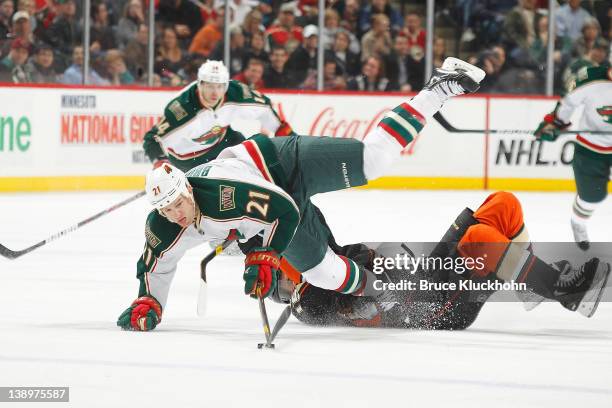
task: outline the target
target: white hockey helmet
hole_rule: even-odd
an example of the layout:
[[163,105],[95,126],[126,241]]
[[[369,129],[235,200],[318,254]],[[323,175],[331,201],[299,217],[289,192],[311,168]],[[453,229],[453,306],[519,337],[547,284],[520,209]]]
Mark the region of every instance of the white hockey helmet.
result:
[[188,182],[185,173],[168,163],[164,163],[159,167],[152,170],[147,174],[145,189],[148,200],[152,206],[159,210],[172,203],[183,193],[189,195]]
[[198,70],[198,82],[205,82],[225,84],[227,90],[229,83],[229,73],[227,69],[222,61],[208,60],[202,64]]

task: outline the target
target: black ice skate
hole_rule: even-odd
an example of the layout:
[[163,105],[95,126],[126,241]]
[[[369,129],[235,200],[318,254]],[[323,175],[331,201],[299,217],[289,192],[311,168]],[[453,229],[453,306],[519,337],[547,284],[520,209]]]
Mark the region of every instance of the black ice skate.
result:
[[475,92],[479,87],[482,80],[485,76],[485,72],[481,69],[457,58],[449,57],[445,59],[441,68],[434,69],[432,76],[424,88],[435,92],[443,99],[454,96]]
[[587,317],[591,317],[595,312],[606,286],[610,272],[610,265],[606,262],[602,262],[597,258],[593,258],[578,268],[572,268],[568,261],[564,261],[557,263],[561,270],[559,278],[554,287],[553,293],[556,299],[566,308],[572,311],[577,311]]

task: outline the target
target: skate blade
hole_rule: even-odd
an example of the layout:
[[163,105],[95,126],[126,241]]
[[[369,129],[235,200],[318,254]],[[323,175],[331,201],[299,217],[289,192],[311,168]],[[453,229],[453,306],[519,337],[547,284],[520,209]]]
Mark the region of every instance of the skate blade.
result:
[[598,305],[605,290],[610,273],[610,264],[606,262],[598,264],[598,269],[594,278],[594,284],[587,292],[578,307],[578,312],[589,318],[593,316],[597,309]]
[[528,290],[524,291],[516,291],[515,293],[518,298],[522,303],[524,310],[530,311],[536,308],[545,298],[532,292]]

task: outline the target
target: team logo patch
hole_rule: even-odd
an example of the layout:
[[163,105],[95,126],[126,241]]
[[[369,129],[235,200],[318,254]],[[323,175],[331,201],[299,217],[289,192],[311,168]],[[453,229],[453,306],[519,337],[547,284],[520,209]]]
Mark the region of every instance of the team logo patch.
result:
[[147,222],[145,229],[145,235],[147,243],[153,248],[157,247],[161,242],[161,239],[160,239],[152,232],[148,223]]
[[211,130],[200,136],[192,139],[193,142],[201,144],[206,146],[209,145],[213,145],[217,143],[225,134],[227,127],[214,126]]
[[604,121],[610,124],[612,124],[612,105],[607,105],[609,106],[605,106],[598,108],[597,107],[597,112],[601,115]]
[[226,211],[235,209],[235,205],[234,196],[235,188],[231,186],[220,185],[220,201],[219,206],[220,204],[219,211]]
[[171,103],[168,107],[169,111],[174,115],[177,121],[179,121],[187,116],[187,113],[179,101],[175,100],[175,101]]

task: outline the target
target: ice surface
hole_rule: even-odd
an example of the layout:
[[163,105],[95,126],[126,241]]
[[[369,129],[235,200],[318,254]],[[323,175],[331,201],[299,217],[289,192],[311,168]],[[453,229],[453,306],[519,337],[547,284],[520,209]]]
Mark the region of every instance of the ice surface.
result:
[[[208,317],[197,319],[198,261],[210,249],[206,245],[190,252],[180,264],[161,325],[150,333],[123,332],[114,325],[117,317],[137,295],[136,262],[143,245],[143,224],[148,208],[143,198],[15,261],[0,259],[0,386],[70,386],[70,406],[79,407],[271,407],[383,407],[387,406],[464,407],[612,407],[612,304],[602,304],[592,320],[567,311],[556,304],[545,304],[528,313],[518,304],[488,303],[473,326],[464,332],[439,332],[308,327],[291,318],[276,340],[276,351],[256,349],[263,336],[256,302],[242,295],[242,260],[238,257],[219,257],[210,265]],[[477,207],[487,192],[418,192],[347,191],[316,197],[340,243],[363,241],[437,241],[463,206]],[[0,242],[12,249],[22,249],[132,194],[118,193],[24,194],[0,195]],[[573,195],[568,193],[518,193],[532,238],[537,241],[572,241],[569,219]],[[595,241],[612,241],[612,203],[605,203],[591,221],[591,238]],[[270,318],[273,322],[283,307],[268,303]]]

